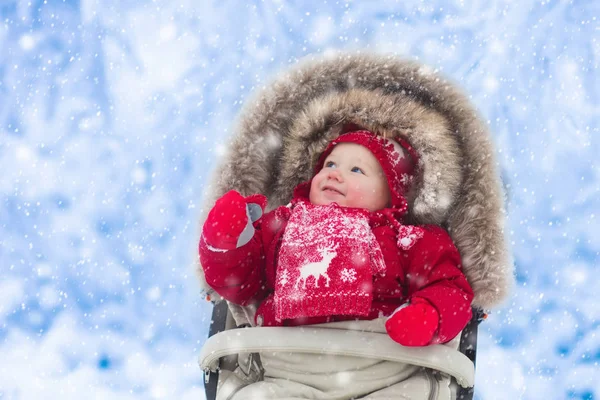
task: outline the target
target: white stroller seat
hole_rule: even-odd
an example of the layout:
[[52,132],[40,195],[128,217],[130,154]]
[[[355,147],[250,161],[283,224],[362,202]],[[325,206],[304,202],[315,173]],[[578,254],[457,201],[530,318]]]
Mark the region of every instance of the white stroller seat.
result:
[[206,373],[218,371],[220,359],[226,356],[242,353],[281,352],[294,352],[316,354],[326,354],[370,358],[381,360],[396,361],[438,370],[454,377],[459,385],[466,388],[474,386],[474,366],[472,361],[465,355],[457,351],[453,344],[434,345],[421,348],[400,346],[383,333],[334,329],[311,325],[296,327],[264,327],[246,328],[241,331],[235,330],[227,330],[211,337],[204,344],[199,359],[200,366]]

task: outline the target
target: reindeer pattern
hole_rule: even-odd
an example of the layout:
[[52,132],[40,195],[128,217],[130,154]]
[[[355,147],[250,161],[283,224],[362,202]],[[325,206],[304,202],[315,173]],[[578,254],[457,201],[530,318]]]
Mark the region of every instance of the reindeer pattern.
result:
[[338,290],[355,290],[355,281],[364,279],[373,272],[364,270],[370,266],[374,273],[384,269],[381,251],[370,228],[367,214],[347,210],[334,204],[326,207],[309,204],[299,203],[295,207],[286,227],[278,257],[276,280],[280,290],[293,290],[296,295],[307,290],[329,288],[336,286]]
[[337,255],[337,249],[340,244],[331,245],[329,244],[325,246],[319,246],[317,250],[321,257],[321,260],[316,262],[310,262],[299,267],[300,274],[295,283],[296,289],[302,281],[302,288],[306,288],[306,283],[309,277],[313,277],[314,281],[314,285],[317,289],[319,286],[319,280],[322,276],[325,280],[325,287],[329,287],[330,279],[327,271],[332,261]]
[[369,312],[372,296],[370,289],[373,274],[378,272],[379,268],[383,263],[383,256],[369,225],[369,215],[361,210],[343,208],[334,203],[329,206],[317,206],[300,202],[296,205],[285,228],[277,257],[274,293],[276,318],[281,320],[320,315],[349,314],[364,315]]

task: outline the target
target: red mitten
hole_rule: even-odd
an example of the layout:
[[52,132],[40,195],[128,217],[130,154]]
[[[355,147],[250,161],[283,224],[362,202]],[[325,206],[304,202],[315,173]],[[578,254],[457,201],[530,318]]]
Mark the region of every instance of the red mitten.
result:
[[424,346],[430,344],[438,328],[439,322],[439,315],[436,309],[430,303],[423,299],[419,298],[413,298],[409,304],[400,307],[387,319],[385,324],[387,332],[392,339],[404,346]]
[[217,200],[214,206],[209,213],[202,229],[202,235],[206,243],[211,247],[218,250],[231,250],[242,246],[250,241],[254,233],[253,223],[261,217],[267,203],[266,197],[262,195],[253,195],[245,198],[235,190],[231,190]]

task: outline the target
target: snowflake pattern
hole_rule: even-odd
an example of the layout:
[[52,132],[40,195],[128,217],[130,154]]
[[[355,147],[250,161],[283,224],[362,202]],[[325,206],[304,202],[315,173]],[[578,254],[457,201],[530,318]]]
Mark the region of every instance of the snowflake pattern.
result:
[[424,229],[416,226],[404,225],[399,228],[398,235],[398,239],[397,243],[400,248],[406,251],[410,249],[416,242],[424,236]]
[[402,173],[400,177],[400,181],[403,186],[407,186],[411,184],[412,180],[410,175],[406,173]]
[[290,278],[289,273],[287,270],[283,270],[279,275],[278,277],[279,283],[283,286],[284,286],[289,282]]
[[355,269],[353,268],[345,268],[341,270],[340,275],[342,281],[346,283],[353,283],[357,278],[356,279],[357,274]]

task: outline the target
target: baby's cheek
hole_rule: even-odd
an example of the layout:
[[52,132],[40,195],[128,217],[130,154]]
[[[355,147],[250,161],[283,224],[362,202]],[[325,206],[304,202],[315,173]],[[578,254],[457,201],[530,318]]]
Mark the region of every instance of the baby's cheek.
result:
[[355,183],[357,184],[350,185],[351,190],[355,193],[360,194],[360,193],[364,193],[364,189],[362,185],[359,183]]
[[318,193],[317,189],[318,185],[318,180],[316,176],[312,181],[311,184],[309,194],[309,198],[312,202],[312,200]]

